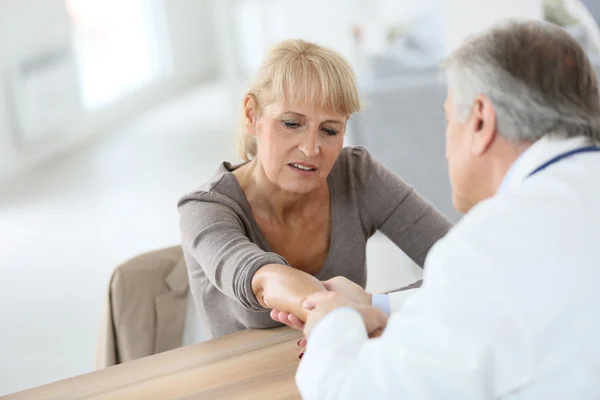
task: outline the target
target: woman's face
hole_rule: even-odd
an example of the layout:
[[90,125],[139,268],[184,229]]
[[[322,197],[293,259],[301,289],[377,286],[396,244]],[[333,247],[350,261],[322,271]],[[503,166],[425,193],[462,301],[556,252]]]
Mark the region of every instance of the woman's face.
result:
[[246,106],[247,126],[248,132],[256,137],[257,145],[257,160],[262,166],[269,181],[286,191],[299,194],[306,194],[324,184],[342,148],[346,125],[347,116],[337,114],[312,107],[306,104],[291,104],[287,102],[273,103],[264,107],[258,118],[250,108],[248,100]]

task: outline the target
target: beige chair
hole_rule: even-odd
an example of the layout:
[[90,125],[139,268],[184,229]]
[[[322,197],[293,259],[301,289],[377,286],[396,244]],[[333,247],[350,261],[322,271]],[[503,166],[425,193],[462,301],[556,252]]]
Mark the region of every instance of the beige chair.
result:
[[110,281],[97,352],[96,368],[103,368],[176,348],[182,345],[186,316],[189,286],[186,266],[180,245],[142,254],[131,259],[120,265],[114,270]]

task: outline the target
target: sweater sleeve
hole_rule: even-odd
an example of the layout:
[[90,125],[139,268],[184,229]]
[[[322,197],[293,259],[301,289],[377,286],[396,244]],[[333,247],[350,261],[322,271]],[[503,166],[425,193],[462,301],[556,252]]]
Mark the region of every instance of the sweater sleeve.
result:
[[452,225],[449,219],[442,214],[397,175],[373,158],[365,148],[357,147],[352,149],[351,164],[354,171],[363,222],[369,230],[379,230],[389,238],[415,262],[422,267],[429,249],[451,229]]
[[178,203],[182,244],[184,251],[196,262],[188,262],[190,285],[199,285],[199,279],[203,277],[202,271],[214,286],[228,297],[236,300],[246,308],[252,310],[263,310],[252,291],[252,279],[255,272],[264,265],[271,264],[290,265],[284,258],[274,253],[266,252],[248,239],[241,220],[230,207],[210,199],[211,194],[205,194],[208,198],[204,200],[199,198],[184,198]]

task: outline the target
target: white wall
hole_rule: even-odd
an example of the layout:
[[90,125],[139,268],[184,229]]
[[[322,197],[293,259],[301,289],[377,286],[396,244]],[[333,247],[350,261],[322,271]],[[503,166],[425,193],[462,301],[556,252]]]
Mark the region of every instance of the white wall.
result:
[[236,2],[229,0],[235,13],[234,34],[238,44],[239,57],[242,72],[251,75],[262,61],[264,54],[269,47],[280,40],[288,38],[301,38],[334,48],[347,57],[356,68],[360,69],[363,55],[358,52],[352,36],[352,26],[359,25],[366,29],[367,52],[376,53],[383,50],[385,29],[412,19],[417,19],[428,13],[440,12],[443,28],[438,32],[442,37],[445,52],[451,51],[468,35],[483,30],[499,20],[512,17],[541,19],[543,17],[542,0],[422,0],[418,2],[413,0],[307,0],[300,2],[293,0],[248,0]]
[[12,72],[18,62],[24,57],[50,48],[63,46],[69,43],[70,39],[69,21],[64,6],[64,2],[60,0],[5,0],[0,3],[0,73],[1,77],[0,86],[0,177],[12,174],[19,168],[19,164],[24,156],[17,145],[14,122],[11,118],[9,94],[11,86],[10,81]]
[[0,184],[15,179],[24,172],[48,160],[105,131],[116,124],[157,102],[165,99],[199,82],[216,77],[218,68],[213,41],[212,0],[159,0],[164,6],[166,21],[171,37],[169,43],[173,56],[173,69],[171,74],[119,100],[108,107],[97,112],[77,115],[75,120],[52,133],[47,140],[30,147],[19,146],[11,117],[11,104],[6,95],[12,66],[25,54],[31,54],[42,49],[68,45],[71,41],[70,22],[63,0],[1,0],[0,5]]
[[498,21],[507,18],[525,18],[542,19],[543,15],[542,0],[488,0],[484,1],[480,0],[439,0],[442,12],[444,17],[445,39],[445,52],[448,53],[464,40],[468,35],[484,30]]
[[199,75],[214,76],[217,72],[217,63],[214,33],[213,14],[213,3],[209,0],[164,0],[164,6],[169,32],[174,71],[180,76],[194,77]]
[[341,53],[353,63],[357,62],[357,56],[352,34],[353,26],[375,18],[376,8],[370,0],[306,0],[301,2],[293,0],[247,0],[239,3],[234,8],[236,29],[235,33],[243,71],[250,74],[258,67],[269,47],[282,40],[290,38],[300,38],[333,48]]

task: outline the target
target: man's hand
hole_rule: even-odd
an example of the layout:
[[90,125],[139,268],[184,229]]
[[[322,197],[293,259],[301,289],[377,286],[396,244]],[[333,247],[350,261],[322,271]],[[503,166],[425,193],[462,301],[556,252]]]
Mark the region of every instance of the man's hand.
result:
[[376,337],[381,335],[387,323],[387,316],[378,309],[368,305],[356,303],[351,301],[345,296],[338,292],[319,292],[310,296],[304,301],[303,306],[309,311],[307,319],[304,326],[304,331],[305,337],[309,337],[310,333],[317,323],[333,310],[342,307],[349,307],[358,311],[363,319],[369,337]]
[[324,285],[327,290],[342,293],[349,301],[356,303],[370,306],[372,303],[372,295],[364,290],[362,287],[346,278],[342,276],[338,276],[323,282]]
[[[342,276],[338,276],[323,282],[324,287],[329,291],[334,291],[343,294],[349,302],[367,305],[371,305],[372,299],[372,295],[363,290],[359,285]],[[295,315],[274,309],[270,314],[271,318],[276,321],[284,324],[295,329],[302,330],[304,329],[304,322]]]

